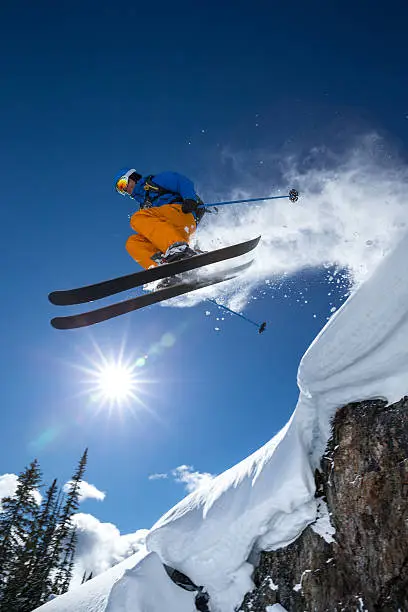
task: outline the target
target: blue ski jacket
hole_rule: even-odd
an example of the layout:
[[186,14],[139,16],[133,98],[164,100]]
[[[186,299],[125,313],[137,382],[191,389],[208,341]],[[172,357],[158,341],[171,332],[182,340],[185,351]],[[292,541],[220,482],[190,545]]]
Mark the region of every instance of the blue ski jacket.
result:
[[[192,199],[200,202],[200,200],[195,190],[193,182],[185,176],[176,172],[169,171],[165,171],[152,176],[142,177],[136,184],[131,195],[140,205],[142,209],[146,202],[146,196],[150,201],[150,206],[157,207],[172,203],[182,203],[184,199]],[[146,184],[150,183],[168,192],[163,193],[154,189],[145,189]]]

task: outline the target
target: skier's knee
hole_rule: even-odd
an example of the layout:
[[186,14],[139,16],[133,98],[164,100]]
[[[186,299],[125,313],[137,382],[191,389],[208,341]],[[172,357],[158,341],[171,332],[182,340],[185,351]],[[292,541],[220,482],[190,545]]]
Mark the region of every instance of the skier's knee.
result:
[[150,221],[153,215],[152,211],[159,209],[147,209],[145,210],[140,210],[133,214],[131,218],[130,224],[132,228],[135,232],[140,233],[143,228],[145,227],[146,221]]
[[135,236],[130,236],[127,240],[125,244],[125,247],[128,253],[135,261],[139,263],[139,258],[137,242],[139,241],[135,240]]
[[127,251],[131,256],[134,248],[133,243],[134,243],[133,236],[129,236],[125,244],[125,247]]

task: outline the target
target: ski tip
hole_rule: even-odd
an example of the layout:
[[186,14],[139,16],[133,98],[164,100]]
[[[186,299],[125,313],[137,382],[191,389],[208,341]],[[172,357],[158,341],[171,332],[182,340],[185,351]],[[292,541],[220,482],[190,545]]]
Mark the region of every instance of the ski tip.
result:
[[78,302],[74,299],[75,300],[70,299],[65,295],[63,294],[67,292],[55,291],[48,294],[48,299],[51,304],[58,306],[62,306],[73,305],[77,303]]
[[61,325],[60,321],[60,318],[56,317],[56,318],[51,319],[50,323],[51,325],[54,329],[60,329],[58,330],[66,329]]
[[259,327],[258,333],[261,334],[265,331],[267,323],[265,322],[263,322]]
[[50,323],[53,328],[59,330],[66,330],[75,329],[79,327],[83,327],[85,324],[79,325],[74,323],[75,315],[71,317],[56,317],[51,319]]
[[83,303],[91,300],[86,300],[78,298],[75,294],[69,295],[69,291],[55,291],[48,294],[48,299],[51,304],[58,306],[67,306],[79,304]]
[[52,292],[48,294],[48,298],[49,302],[55,305],[58,305],[58,298],[56,296],[56,292]]

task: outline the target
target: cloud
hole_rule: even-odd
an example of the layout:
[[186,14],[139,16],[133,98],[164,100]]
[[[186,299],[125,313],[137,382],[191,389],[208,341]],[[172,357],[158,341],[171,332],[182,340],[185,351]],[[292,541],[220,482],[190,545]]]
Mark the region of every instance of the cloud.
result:
[[[0,476],[0,502],[3,497],[14,496],[17,488],[18,480],[18,476],[14,474],[5,474]],[[105,499],[106,494],[98,489],[93,485],[85,481],[81,481],[80,486],[80,494],[79,501],[82,502],[87,499],[95,499],[101,501]],[[42,495],[37,489],[33,493],[36,503],[40,506],[42,499]],[[71,480],[64,485],[63,490],[67,493]],[[1,510],[1,502],[0,504],[0,512]]]
[[142,529],[126,535],[121,535],[119,530],[113,523],[103,523],[91,514],[78,513],[73,516],[73,522],[76,526],[78,539],[76,551],[72,587],[81,582],[84,572],[88,575],[92,571],[94,576],[103,572],[145,547],[145,540],[148,530]]
[[17,487],[17,481],[18,477],[14,474],[5,474],[0,476],[0,511],[2,510],[1,499],[8,497],[13,497],[16,491]]
[[164,473],[157,473],[149,475],[148,479],[151,480],[155,480],[166,479],[168,478],[168,474]]
[[[73,574],[72,587],[81,582],[85,570],[88,576],[92,570],[94,576],[108,569],[144,548],[145,540],[148,530],[142,529],[130,534],[121,535],[119,530],[113,523],[103,523],[90,514],[78,513],[73,515],[73,523],[76,527],[78,537]],[[14,496],[17,488],[18,477],[14,474],[5,474],[0,476],[0,500],[5,497]],[[81,481],[81,501],[87,498],[103,500],[106,495],[88,482]],[[37,503],[41,503],[41,496],[37,490],[35,496]],[[65,483],[64,490],[67,490],[69,483]]]
[[[181,465],[171,470],[170,474],[174,479],[178,483],[184,484],[186,489],[189,493],[194,491],[203,486],[206,486],[215,476],[209,473],[201,473],[194,470],[193,466]],[[168,473],[156,473],[148,476],[149,480],[161,480],[170,478]]]
[[[88,499],[95,499],[101,501],[105,499],[106,494],[98,489],[93,485],[85,481],[81,481],[79,491],[79,501],[80,503]],[[68,492],[70,485],[72,481],[68,481],[63,488],[64,492]]]
[[186,488],[186,490],[190,493],[200,488],[208,485],[212,481],[215,476],[209,473],[201,473],[194,470],[193,466],[181,465],[172,470],[172,474],[174,477],[176,482],[184,484]]
[[[18,476],[14,474],[5,474],[0,476],[0,511],[2,510],[1,499],[8,497],[13,497],[16,492],[18,484]],[[38,490],[34,490],[33,493],[34,498],[37,504],[40,505],[42,500],[42,495]]]
[[[225,165],[231,168],[236,187],[231,191],[215,195],[223,199],[283,195],[293,187],[300,191],[300,199],[296,204],[284,199],[255,204],[245,204],[221,207],[218,215],[207,215],[196,235],[200,248],[207,250],[242,241],[262,234],[262,240],[254,253],[255,261],[244,277],[172,300],[169,306],[191,306],[207,297],[217,298],[230,307],[240,310],[253,290],[267,280],[276,285],[283,275],[291,275],[307,268],[322,268],[333,265],[346,272],[345,285],[356,285],[369,276],[382,258],[408,229],[408,205],[406,195],[408,184],[408,167],[381,137],[373,133],[356,137],[348,148],[332,150],[327,147],[318,147],[297,154],[279,155],[266,152],[224,154]],[[257,157],[263,160],[262,174],[254,170]]]

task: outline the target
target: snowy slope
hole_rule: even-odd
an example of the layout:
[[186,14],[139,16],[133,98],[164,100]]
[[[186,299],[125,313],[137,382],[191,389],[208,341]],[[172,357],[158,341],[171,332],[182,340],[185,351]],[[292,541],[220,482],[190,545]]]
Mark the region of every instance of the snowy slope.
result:
[[82,585],[73,589],[64,595],[60,596],[37,609],[46,612],[53,611],[64,612],[101,612],[105,610],[108,602],[109,596],[113,586],[118,580],[122,579],[126,571],[133,568],[142,561],[148,553],[145,551],[137,553],[124,561]]
[[[232,612],[252,585],[250,576],[253,568],[249,562],[259,549],[276,549],[293,541],[317,517],[313,471],[329,435],[331,417],[338,407],[348,402],[381,397],[393,402],[408,392],[408,234],[392,253],[384,259],[366,283],[356,291],[328,323],[312,344],[301,361],[298,374],[300,397],[289,423],[267,444],[236,466],[217,477],[205,487],[189,495],[159,520],[147,536],[147,549],[157,553],[161,560],[185,573],[197,584],[205,585],[211,597],[212,612]],[[161,574],[160,564],[146,559],[141,562],[144,569],[139,572],[137,566],[115,585],[108,608],[103,607],[102,598],[97,608],[92,601],[99,587],[106,594],[124,570],[118,567],[43,607],[46,612],[72,610],[98,612],[102,610],[131,612],[161,612],[160,597],[167,597],[166,612],[185,612],[192,601],[187,602],[181,588],[170,594],[167,576]],[[328,518],[320,506],[316,531],[329,539],[332,532]],[[63,607],[63,600],[76,596],[75,607]],[[130,567],[141,560],[133,557],[125,562]],[[159,586],[152,587],[152,579]]]
[[177,586],[169,579],[157,554],[145,552],[136,554],[116,566],[78,587],[38,608],[45,612],[55,611],[62,612],[124,612],[128,611],[137,612],[191,612],[195,610],[193,594],[183,590]]

